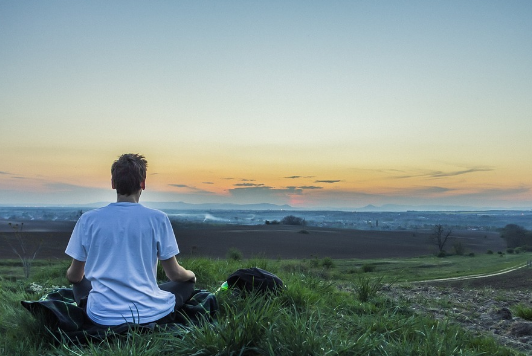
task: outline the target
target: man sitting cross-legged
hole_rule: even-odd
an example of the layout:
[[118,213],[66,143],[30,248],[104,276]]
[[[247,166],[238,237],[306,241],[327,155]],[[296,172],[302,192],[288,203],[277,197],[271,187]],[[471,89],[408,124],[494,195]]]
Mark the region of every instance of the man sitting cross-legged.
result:
[[[167,215],[161,211],[147,208],[138,203],[145,186],[147,162],[141,154],[124,154],[113,163],[111,169],[112,187],[117,193],[117,202],[104,207],[86,212],[80,217],[73,231],[65,252],[73,259],[65,277],[73,284],[74,295],[78,305],[84,307],[89,318],[97,325],[110,326],[122,324],[126,322],[141,324],[155,322],[160,324],[174,321],[176,312],[193,293],[196,280],[195,273],[180,266],[175,257],[179,251],[173,230]],[[158,285],[155,274],[159,260],[170,282]]]

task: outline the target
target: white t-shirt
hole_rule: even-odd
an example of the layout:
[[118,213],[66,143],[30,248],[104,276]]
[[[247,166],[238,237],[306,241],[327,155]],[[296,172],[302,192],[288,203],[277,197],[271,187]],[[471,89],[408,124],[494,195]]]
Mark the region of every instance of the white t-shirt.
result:
[[102,325],[118,325],[125,322],[144,323],[155,321],[172,312],[175,304],[175,297],[172,293],[160,290],[157,284],[156,275],[157,259],[164,260],[177,255],[179,251],[173,230],[167,215],[160,211],[147,208],[137,203],[118,202],[84,213],[76,224],[66,249],[66,254],[79,261],[85,261],[85,276],[93,285],[87,301],[87,315],[95,322]]

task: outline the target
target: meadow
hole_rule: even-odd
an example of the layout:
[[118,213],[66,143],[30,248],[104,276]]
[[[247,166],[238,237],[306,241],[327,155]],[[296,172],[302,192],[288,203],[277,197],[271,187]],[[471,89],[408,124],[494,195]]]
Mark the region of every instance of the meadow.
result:
[[42,324],[20,305],[20,300],[37,300],[46,290],[65,285],[64,273],[69,261],[51,259],[35,261],[29,278],[23,278],[22,269],[16,260],[0,259],[0,355],[288,355],[524,355],[525,353],[504,346],[489,334],[469,332],[449,319],[439,319],[415,309],[410,298],[393,298],[389,292],[391,287],[398,286],[407,290],[418,281],[493,272],[522,265],[531,258],[529,254],[480,254],[439,258],[430,256],[409,258],[377,259],[339,259],[314,257],[303,259],[271,259],[260,256],[243,259],[240,250],[232,248],[224,258],[191,257],[179,261],[185,266],[195,271],[198,278],[198,288],[215,292],[229,274],[240,268],[259,267],[274,273],[282,279],[286,286],[285,290],[277,295],[250,295],[244,298],[223,291],[216,294],[220,307],[215,324],[207,323],[171,331],[159,331],[143,335],[134,331],[127,336],[81,345],[54,339]]

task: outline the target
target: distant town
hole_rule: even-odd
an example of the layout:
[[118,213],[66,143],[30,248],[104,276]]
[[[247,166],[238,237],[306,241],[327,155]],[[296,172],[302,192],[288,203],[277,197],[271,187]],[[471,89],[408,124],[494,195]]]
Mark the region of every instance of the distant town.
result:
[[[202,225],[256,225],[280,223],[287,216],[294,216],[300,218],[302,224],[308,226],[365,230],[405,230],[430,229],[437,223],[454,229],[495,231],[509,224],[515,224],[530,230],[532,226],[532,210],[499,210],[477,211],[406,211],[402,212],[368,211],[319,211],[280,209],[251,210],[247,209],[169,209],[161,208],[177,226]],[[30,220],[53,221],[75,221],[85,212],[95,207],[0,207],[0,220],[9,221],[26,221]]]

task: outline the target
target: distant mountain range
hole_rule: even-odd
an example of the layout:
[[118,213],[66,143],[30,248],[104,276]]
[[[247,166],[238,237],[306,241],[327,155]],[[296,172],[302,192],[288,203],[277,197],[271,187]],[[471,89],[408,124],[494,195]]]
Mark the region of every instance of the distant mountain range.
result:
[[445,205],[408,205],[386,204],[379,207],[370,204],[364,207],[353,210],[360,212],[395,212],[418,211],[490,211],[494,210],[498,211],[511,210],[531,210],[531,208],[512,208],[490,207],[457,206]]

